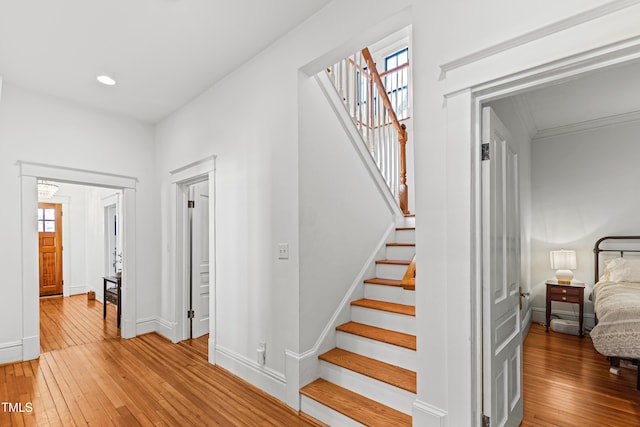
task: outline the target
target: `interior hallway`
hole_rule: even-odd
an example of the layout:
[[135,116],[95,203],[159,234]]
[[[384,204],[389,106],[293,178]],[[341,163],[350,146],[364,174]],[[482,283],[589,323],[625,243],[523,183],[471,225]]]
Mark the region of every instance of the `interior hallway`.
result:
[[175,345],[154,333],[127,340],[120,339],[115,326],[115,308],[110,304],[106,321],[102,321],[102,304],[96,301],[88,302],[85,294],[64,298],[46,298],[41,301],[42,354],[38,360],[0,365],[0,402],[19,403],[23,412],[0,410],[0,426],[35,425],[39,426],[110,425],[123,426],[148,425],[176,425],[309,426],[319,426],[316,421],[300,415],[272,397],[223,369],[209,364],[206,357],[208,336]]

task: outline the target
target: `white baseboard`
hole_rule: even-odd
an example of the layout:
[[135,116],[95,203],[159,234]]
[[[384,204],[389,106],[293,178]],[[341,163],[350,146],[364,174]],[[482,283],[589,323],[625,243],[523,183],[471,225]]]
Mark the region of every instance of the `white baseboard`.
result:
[[33,360],[39,358],[40,354],[40,335],[34,335],[36,336],[24,337],[22,340],[22,360]]
[[152,332],[156,332],[161,335],[175,343],[174,339],[175,331],[175,322],[170,322],[158,317],[148,317],[150,318],[138,319],[136,322],[136,335],[139,335]]
[[419,400],[415,400],[413,404],[412,424],[415,426],[428,427],[445,427],[447,424],[447,412]]
[[22,361],[23,353],[23,346],[22,341],[13,341],[13,342],[0,343],[0,364],[12,363],[13,362]]
[[276,398],[284,402],[288,400],[287,398],[286,379],[283,374],[273,370],[231,350],[216,344],[216,359],[217,365],[229,371]]
[[[544,325],[546,322],[546,308],[533,307],[531,308],[532,316],[532,321]],[[553,315],[558,316],[563,319],[579,321],[579,314],[576,312],[553,309]],[[592,313],[584,313],[584,328],[588,330],[592,329],[595,325],[595,315]]]
[[64,285],[64,296],[69,296],[81,294],[86,294],[88,290],[88,286],[84,285],[68,286]]
[[532,319],[531,313],[532,311],[530,307],[526,312],[521,322],[522,339],[525,340],[523,339],[527,336],[531,323],[531,317]]

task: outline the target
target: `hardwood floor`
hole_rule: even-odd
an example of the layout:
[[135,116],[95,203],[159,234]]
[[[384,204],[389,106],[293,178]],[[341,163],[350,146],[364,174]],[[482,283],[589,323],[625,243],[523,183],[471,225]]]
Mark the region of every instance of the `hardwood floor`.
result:
[[596,352],[589,337],[581,338],[574,336],[552,332],[546,334],[543,325],[533,324],[524,342],[523,368],[524,400],[524,417],[521,427],[555,426],[568,427],[599,426],[640,426],[640,391],[636,391],[636,369],[621,368],[621,375],[617,376],[609,373],[609,364],[605,357]]
[[120,333],[116,326],[116,309],[114,304],[107,304],[107,319],[103,322],[103,305],[97,300],[88,301],[85,294],[68,297],[49,297],[40,299],[40,308],[41,354],[54,350],[66,348],[72,346],[101,341],[106,339],[119,337]]
[[206,361],[208,336],[175,345],[154,333],[127,340],[120,339],[110,326],[115,324],[114,313],[109,314],[103,325],[101,303],[87,303],[85,295],[73,297],[43,300],[41,305],[43,330],[42,335],[48,335],[41,346],[46,349],[38,360],[4,365],[0,366],[0,402],[11,403],[12,407],[5,405],[0,409],[0,426],[81,426],[85,425],[116,426],[156,425],[161,426],[320,426],[317,422],[292,410],[272,397],[226,371]]

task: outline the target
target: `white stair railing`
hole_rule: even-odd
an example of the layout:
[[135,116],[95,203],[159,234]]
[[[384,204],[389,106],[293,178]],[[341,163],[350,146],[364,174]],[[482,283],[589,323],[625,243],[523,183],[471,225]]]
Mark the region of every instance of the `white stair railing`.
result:
[[405,125],[400,123],[396,110],[400,112],[401,118],[408,118],[409,92],[409,84],[408,63],[380,75],[367,48],[333,65],[327,71],[361,135],[367,148],[394,197],[405,214],[409,214],[406,178],[406,150],[407,134]]

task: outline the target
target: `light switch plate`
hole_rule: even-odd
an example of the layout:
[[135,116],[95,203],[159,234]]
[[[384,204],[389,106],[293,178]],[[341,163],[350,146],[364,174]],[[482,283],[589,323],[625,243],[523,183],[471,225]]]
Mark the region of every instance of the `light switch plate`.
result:
[[288,243],[279,243],[278,246],[278,259],[289,259],[289,248]]

